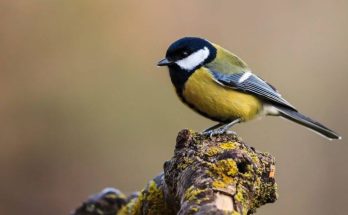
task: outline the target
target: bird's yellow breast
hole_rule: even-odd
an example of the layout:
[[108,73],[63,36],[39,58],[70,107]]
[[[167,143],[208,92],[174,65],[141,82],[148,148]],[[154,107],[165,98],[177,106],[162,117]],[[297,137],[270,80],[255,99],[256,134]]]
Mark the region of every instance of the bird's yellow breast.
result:
[[249,120],[257,116],[257,114],[262,110],[262,104],[259,99],[252,95],[236,91],[228,87],[223,86],[215,82],[211,73],[206,68],[202,67],[194,72],[185,83],[183,94],[185,101],[195,108],[195,109],[211,118],[221,121],[234,120],[232,119],[240,118],[244,121]]

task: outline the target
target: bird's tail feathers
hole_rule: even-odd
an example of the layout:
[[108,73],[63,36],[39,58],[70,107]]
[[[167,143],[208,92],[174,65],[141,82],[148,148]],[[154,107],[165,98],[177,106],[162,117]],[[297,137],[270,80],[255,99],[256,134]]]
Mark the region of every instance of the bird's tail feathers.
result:
[[280,107],[277,106],[274,108],[278,109],[280,116],[281,116],[296,123],[300,124],[323,136],[330,140],[335,139],[341,139],[341,136],[340,136],[332,130],[328,128],[320,123],[315,121],[308,117],[294,110],[284,107]]

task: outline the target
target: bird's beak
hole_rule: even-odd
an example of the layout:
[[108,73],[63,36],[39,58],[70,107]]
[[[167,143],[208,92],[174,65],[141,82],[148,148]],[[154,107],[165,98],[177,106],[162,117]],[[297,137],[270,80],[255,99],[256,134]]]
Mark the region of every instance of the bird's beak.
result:
[[171,61],[170,61],[166,58],[165,58],[161,60],[157,63],[157,66],[166,66],[172,63]]

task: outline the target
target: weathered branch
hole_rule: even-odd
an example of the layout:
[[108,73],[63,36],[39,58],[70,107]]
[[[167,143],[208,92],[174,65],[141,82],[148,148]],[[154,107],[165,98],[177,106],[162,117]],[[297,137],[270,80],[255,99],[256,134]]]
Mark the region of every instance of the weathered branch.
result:
[[101,215],[130,214],[134,215],[157,214],[241,214],[253,214],[257,208],[265,204],[274,202],[277,198],[274,175],[275,171],[275,160],[270,154],[259,152],[248,146],[236,136],[231,134],[226,134],[214,137],[208,137],[189,130],[183,130],[178,134],[174,156],[164,164],[164,173],[151,180],[144,190],[127,197],[116,189],[107,189],[89,199],[72,214],[77,215]]

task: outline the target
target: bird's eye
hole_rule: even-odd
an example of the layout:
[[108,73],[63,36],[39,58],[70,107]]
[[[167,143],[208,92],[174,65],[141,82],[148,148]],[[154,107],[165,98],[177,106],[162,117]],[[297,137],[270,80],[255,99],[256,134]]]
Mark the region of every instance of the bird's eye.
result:
[[190,52],[189,51],[179,50],[174,54],[173,53],[172,58],[175,60],[179,60],[184,58],[190,55]]

